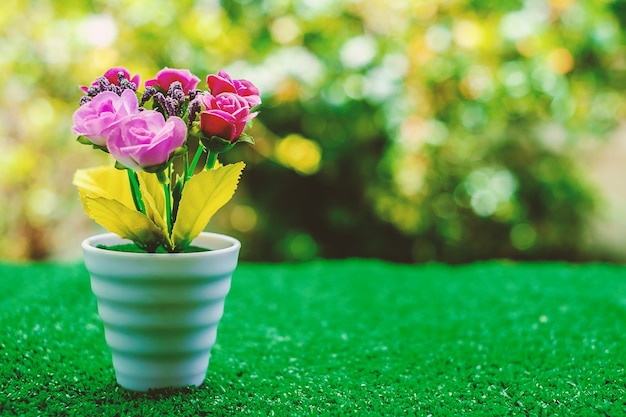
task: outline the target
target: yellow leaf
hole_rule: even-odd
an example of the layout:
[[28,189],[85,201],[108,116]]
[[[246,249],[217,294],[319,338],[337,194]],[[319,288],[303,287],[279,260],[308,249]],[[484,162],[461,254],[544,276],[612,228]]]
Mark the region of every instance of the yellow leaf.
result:
[[155,175],[143,172],[139,172],[139,180],[142,197],[146,211],[146,215],[136,211],[132,196],[127,172],[111,166],[100,167],[76,171],[73,182],[78,189],[83,206],[88,216],[108,230],[128,239],[150,245],[156,242],[169,242],[166,222],[164,218],[165,207],[163,189]]
[[155,249],[158,245],[167,240],[167,233],[163,234],[163,230],[142,213],[128,207],[118,201],[100,197],[91,197],[81,192],[80,196],[88,216],[109,231],[117,234],[121,237],[142,244],[146,247]]
[[200,234],[214,214],[231,199],[237,187],[240,176],[245,165],[242,161],[207,171],[200,172],[191,178],[185,185],[179,207],[177,218],[173,228],[172,239],[177,249],[181,249],[185,247],[196,237]]
[[[142,193],[143,195],[143,200],[146,211],[146,216],[157,228],[161,230],[161,234],[168,243],[168,247],[172,247],[171,241],[169,238],[169,233],[167,224],[163,212],[157,209],[158,205],[151,194]],[[164,191],[161,189],[162,193]]]
[[148,200],[147,195],[151,197],[152,201],[150,202],[155,212],[158,213],[161,218],[163,218],[165,214],[165,200],[163,186],[158,180],[156,174],[153,174],[145,172],[138,172],[141,193],[145,200]]
[[162,230],[162,235],[167,237],[171,247],[171,243],[169,240],[169,236],[167,224],[165,217],[165,199],[163,185],[158,180],[156,175],[145,172],[138,172],[139,176],[140,190],[146,211],[146,215],[158,228]]
[[78,188],[80,192],[92,197],[100,197],[118,201],[128,208],[134,208],[128,177],[126,172],[115,168],[111,166],[103,166],[94,168],[77,170],[74,175],[73,184]]

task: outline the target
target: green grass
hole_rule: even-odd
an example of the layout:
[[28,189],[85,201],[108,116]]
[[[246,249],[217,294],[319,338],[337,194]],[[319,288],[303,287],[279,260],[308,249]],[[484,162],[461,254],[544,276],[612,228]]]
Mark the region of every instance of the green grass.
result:
[[462,414],[504,416],[510,415],[533,416],[625,415],[626,411],[626,267],[605,265],[571,265],[555,263],[516,264],[492,262],[453,267],[442,265],[407,266],[367,260],[353,260],[273,265],[241,264],[236,273],[204,386],[143,394],[129,392],[117,386],[86,272],[81,265],[0,265],[0,415],[95,416],[329,415],[386,415],[453,416]]

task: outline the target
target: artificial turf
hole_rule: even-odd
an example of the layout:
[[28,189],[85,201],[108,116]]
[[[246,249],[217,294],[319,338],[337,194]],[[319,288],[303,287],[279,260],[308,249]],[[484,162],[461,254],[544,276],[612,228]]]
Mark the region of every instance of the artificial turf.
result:
[[117,386],[86,271],[81,265],[36,264],[24,265],[0,264],[0,415],[84,416],[338,415],[416,415],[420,416],[493,415],[567,416],[604,415],[617,416],[626,414],[626,267],[600,264],[526,263],[487,262],[461,266],[431,265],[397,265],[374,260],[348,260],[287,264],[241,264],[236,271],[205,384],[200,387],[144,393],[132,393]]

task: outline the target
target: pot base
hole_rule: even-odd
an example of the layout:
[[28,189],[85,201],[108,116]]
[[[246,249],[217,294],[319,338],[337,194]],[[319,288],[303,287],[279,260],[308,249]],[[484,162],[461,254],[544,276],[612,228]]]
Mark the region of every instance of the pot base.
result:
[[174,388],[181,388],[187,386],[199,386],[203,383],[205,378],[210,356],[209,352],[200,352],[195,355],[179,358],[150,357],[144,358],[127,355],[117,352],[113,352],[113,361],[117,383],[128,390],[145,392],[151,389]]

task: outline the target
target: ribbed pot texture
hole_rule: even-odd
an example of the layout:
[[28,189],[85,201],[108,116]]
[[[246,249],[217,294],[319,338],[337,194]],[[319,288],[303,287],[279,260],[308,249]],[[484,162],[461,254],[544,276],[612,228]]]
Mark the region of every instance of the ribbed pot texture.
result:
[[98,311],[103,323],[106,341],[110,348],[117,381],[123,387],[135,391],[192,385],[200,386],[205,379],[211,350],[215,343],[218,324],[223,314],[225,298],[229,291],[232,275],[237,265],[240,243],[232,237],[213,233],[203,233],[192,243],[212,251],[180,254],[145,254],[118,252],[96,247],[128,243],[114,234],[107,233],[86,239],[82,244],[85,265],[91,277],[91,288],[97,299]]

